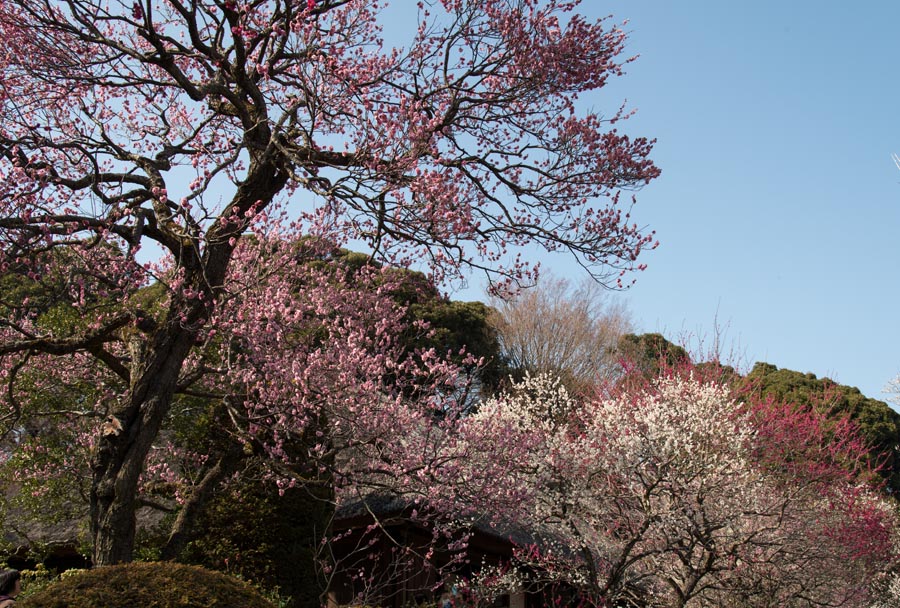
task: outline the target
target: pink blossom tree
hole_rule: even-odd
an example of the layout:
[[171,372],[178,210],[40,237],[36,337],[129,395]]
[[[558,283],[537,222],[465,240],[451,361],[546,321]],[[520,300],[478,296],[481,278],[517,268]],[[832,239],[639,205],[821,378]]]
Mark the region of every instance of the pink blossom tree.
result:
[[[304,561],[293,562],[294,575],[276,582],[284,591],[311,594],[313,602],[290,605],[319,605],[313,548],[329,549],[327,526],[336,505],[379,491],[437,505],[449,512],[455,486],[463,485],[450,471],[467,454],[455,447],[454,429],[467,406],[468,373],[433,349],[411,348],[409,331],[425,334],[434,331],[422,322],[411,323],[395,292],[410,292],[409,274],[390,267],[346,262],[329,242],[307,238],[274,222],[260,222],[237,248],[224,295],[202,338],[203,342],[185,362],[184,381],[149,455],[134,498],[139,506],[178,514],[162,547],[162,558],[179,558],[189,541],[198,539],[197,528],[212,495],[243,480],[245,488],[278,486],[289,496],[277,502],[305,510],[289,514],[301,522],[293,532],[306,546]],[[9,460],[0,464],[22,491],[12,498],[18,510],[56,519],[77,519],[85,513],[90,483],[89,460],[97,438],[91,431],[105,414],[104,400],[115,395],[121,384],[89,356],[62,359],[73,367],[51,366],[38,355],[18,370],[14,397],[22,414]],[[39,300],[31,303],[36,329],[58,328],[58,305],[39,313]],[[35,280],[14,275],[4,277],[36,294],[51,290],[54,276]],[[133,297],[151,304],[177,271],[159,271],[159,282]],[[111,352],[124,356],[130,345],[121,337],[104,345]],[[468,370],[481,364],[465,353],[455,353]],[[238,569],[241,565],[228,553],[225,568]],[[109,419],[101,432],[122,432]],[[445,480],[439,489],[433,483],[436,474]],[[298,579],[313,583],[299,590]]]
[[[382,3],[358,0],[163,2],[9,0],[0,4],[0,28],[5,44],[0,57],[0,216],[1,270],[40,278],[65,259],[72,260],[68,300],[82,322],[49,331],[17,303],[3,318],[2,359],[7,429],[15,426],[24,367],[80,357],[92,358],[114,381],[100,402],[91,458],[90,517],[95,563],[108,564],[131,559],[137,490],[148,457],[178,394],[197,383],[199,348],[217,333],[214,320],[232,285],[235,253],[243,234],[276,203],[287,201],[306,233],[364,239],[376,254],[402,263],[422,259],[437,281],[454,278],[464,268],[481,269],[502,282],[529,279],[534,268],[513,254],[525,244],[571,253],[601,280],[618,283],[654,239],[637,228],[620,205],[620,191],[643,185],[659,173],[647,157],[653,142],[620,134],[609,125],[626,116],[621,110],[606,117],[578,109],[575,99],[623,71],[624,32],[603,22],[589,23],[575,11],[578,2],[518,0],[420,2],[420,25],[405,48],[387,48],[380,37],[377,18]],[[141,301],[139,288],[156,279],[166,286],[157,303]],[[270,424],[302,423],[310,414],[298,410]],[[273,429],[268,447],[278,451],[283,435]],[[268,340],[259,312],[258,334],[252,340]],[[147,262],[161,251],[167,262]]]

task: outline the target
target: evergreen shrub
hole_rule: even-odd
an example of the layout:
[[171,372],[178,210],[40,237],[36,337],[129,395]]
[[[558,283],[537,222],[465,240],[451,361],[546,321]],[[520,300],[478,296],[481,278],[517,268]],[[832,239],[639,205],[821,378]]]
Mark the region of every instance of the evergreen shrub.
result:
[[235,578],[199,567],[166,562],[136,562],[129,564],[96,568],[69,574],[35,594],[20,598],[19,608],[125,608],[130,607],[153,608],[275,608],[272,604],[249,585]]

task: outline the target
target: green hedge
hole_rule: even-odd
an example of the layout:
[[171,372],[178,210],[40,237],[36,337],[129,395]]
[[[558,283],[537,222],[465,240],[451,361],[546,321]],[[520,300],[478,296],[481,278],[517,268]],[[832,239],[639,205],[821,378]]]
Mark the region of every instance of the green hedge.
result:
[[135,563],[74,572],[34,594],[24,598],[18,603],[19,608],[269,608],[275,607],[246,583],[232,577],[199,567],[166,562]]

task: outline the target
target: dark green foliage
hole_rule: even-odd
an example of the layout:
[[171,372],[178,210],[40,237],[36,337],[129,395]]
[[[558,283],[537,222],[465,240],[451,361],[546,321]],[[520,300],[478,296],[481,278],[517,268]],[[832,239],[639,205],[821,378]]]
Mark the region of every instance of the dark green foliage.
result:
[[[7,319],[28,318],[41,328],[52,331],[57,337],[85,329],[97,315],[118,311],[123,308],[121,300],[128,297],[121,285],[116,285],[100,278],[94,265],[98,262],[84,259],[72,250],[53,250],[37,254],[26,263],[13,264],[0,275],[0,310]],[[123,254],[112,245],[97,245],[108,260],[121,261]],[[128,283],[123,276],[123,284]]]
[[435,293],[412,303],[408,313],[411,318],[427,322],[432,330],[429,334],[411,337],[411,346],[419,348],[433,348],[439,353],[459,363],[461,351],[482,359],[484,363],[479,376],[483,388],[488,394],[496,389],[508,372],[501,359],[496,333],[487,321],[490,313],[490,308],[482,302],[468,302],[452,301],[440,297]]
[[158,562],[154,563],[137,563],[93,569],[72,574],[19,602],[20,608],[123,608],[127,607],[156,608],[275,608],[272,604],[247,584],[232,577],[194,566]]
[[893,491],[900,489],[900,458],[897,452],[900,441],[900,415],[884,402],[864,396],[857,388],[839,384],[828,378],[818,378],[813,374],[778,368],[768,363],[757,363],[744,380],[744,389],[753,391],[763,396],[767,396],[824,412],[835,418],[847,415],[859,426],[860,432],[873,449],[873,465],[884,465],[882,475],[888,482]]
[[743,379],[732,366],[713,361],[697,363],[693,365],[695,376],[706,381],[710,381],[719,382],[727,386],[734,386]]
[[[394,301],[407,308],[406,320],[411,326],[400,338],[407,352],[411,354],[420,349],[433,349],[439,354],[458,364],[463,362],[463,352],[483,360],[484,364],[478,371],[478,378],[484,391],[491,393],[510,372],[503,364],[496,332],[488,321],[491,308],[481,302],[467,302],[453,301],[442,295],[434,284],[423,273],[401,268],[390,268],[385,275],[396,283],[390,293]],[[352,274],[367,265],[382,267],[367,255],[342,249],[337,249],[327,255],[319,257],[309,263],[322,268],[343,269]],[[426,322],[428,331],[416,326],[415,322]]]
[[281,495],[274,482],[264,480],[251,473],[230,484],[209,503],[198,523],[198,529],[203,532],[189,544],[181,557],[181,561],[203,565],[209,568],[233,573],[281,596],[289,607],[317,607],[321,605],[320,595],[322,584],[315,575],[318,571],[316,551],[331,515],[331,502],[328,488],[304,487],[286,488]]
[[636,372],[647,378],[656,378],[664,367],[671,369],[690,364],[690,357],[685,349],[669,341],[659,333],[638,334],[626,334],[619,340],[618,350],[624,361],[626,369]]

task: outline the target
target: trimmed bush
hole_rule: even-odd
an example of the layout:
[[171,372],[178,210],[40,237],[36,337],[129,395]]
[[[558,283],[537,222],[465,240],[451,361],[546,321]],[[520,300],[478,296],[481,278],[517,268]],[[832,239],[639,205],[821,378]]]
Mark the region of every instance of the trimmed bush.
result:
[[165,562],[135,563],[105,567],[73,573],[33,595],[22,598],[18,605],[22,608],[264,608],[275,608],[272,604],[246,583],[232,577],[198,567]]

